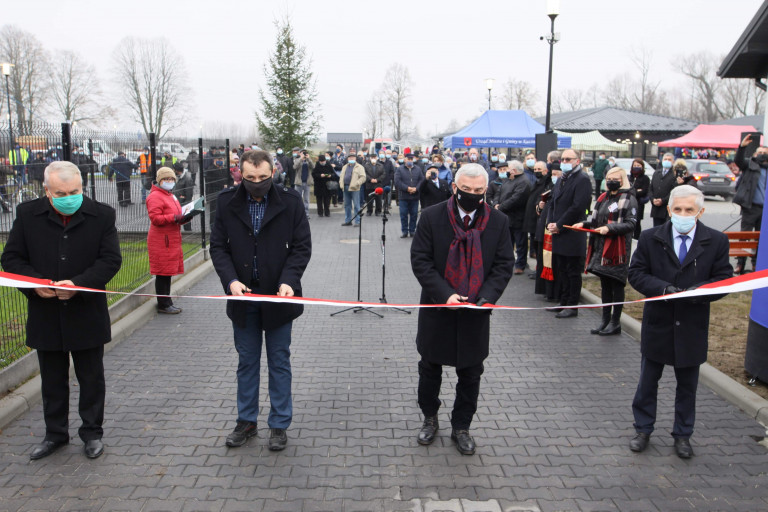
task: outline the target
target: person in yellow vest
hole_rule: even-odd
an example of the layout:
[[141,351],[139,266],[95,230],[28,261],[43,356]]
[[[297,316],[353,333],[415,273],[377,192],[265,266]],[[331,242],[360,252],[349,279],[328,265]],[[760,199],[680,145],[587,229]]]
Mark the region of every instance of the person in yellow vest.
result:
[[28,160],[28,151],[16,143],[14,149],[11,149],[8,154],[8,161],[12,168],[21,178],[22,182],[26,184],[26,179],[25,166]]
[[136,163],[138,167],[141,178],[141,193],[142,203],[146,202],[147,193],[151,188],[154,178],[151,171],[151,155],[149,147],[144,146],[142,154],[139,155]]

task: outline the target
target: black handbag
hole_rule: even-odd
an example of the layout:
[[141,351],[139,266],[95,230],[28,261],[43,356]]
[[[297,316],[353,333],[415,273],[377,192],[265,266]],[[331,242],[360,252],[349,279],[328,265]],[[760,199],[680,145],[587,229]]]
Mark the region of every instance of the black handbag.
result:
[[339,189],[339,183],[336,181],[331,180],[327,182],[326,181],[326,186],[327,190],[332,192],[334,191],[338,191]]

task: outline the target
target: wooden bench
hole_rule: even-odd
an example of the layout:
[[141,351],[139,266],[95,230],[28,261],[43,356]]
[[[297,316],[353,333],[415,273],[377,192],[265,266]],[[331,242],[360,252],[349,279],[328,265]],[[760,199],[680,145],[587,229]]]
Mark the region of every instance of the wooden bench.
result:
[[745,232],[741,231],[736,231],[734,232],[725,232],[729,240],[729,257],[756,257],[760,231],[749,231]]

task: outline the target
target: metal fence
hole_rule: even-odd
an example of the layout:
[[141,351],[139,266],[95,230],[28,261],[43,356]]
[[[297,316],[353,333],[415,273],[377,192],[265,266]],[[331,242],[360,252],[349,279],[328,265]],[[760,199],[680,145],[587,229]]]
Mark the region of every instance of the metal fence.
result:
[[[214,218],[218,192],[234,183],[230,172],[229,139],[178,139],[156,140],[154,134],[147,135],[143,132],[93,131],[64,123],[60,125],[38,124],[29,129],[0,127],[0,169],[13,174],[0,173],[0,198],[3,211],[0,215],[0,252],[4,247],[15,216],[15,207],[22,202],[44,197],[43,174],[45,167],[54,160],[68,160],[79,166],[82,175],[85,195],[115,208],[117,226],[123,260],[121,269],[107,286],[109,290],[130,292],[150,279],[146,239],[150,223],[144,202],[159,167],[164,166],[181,168],[194,177],[192,199],[205,195],[207,211],[182,228],[182,241],[185,258],[205,247]],[[0,288],[0,369],[29,352],[25,345],[26,299],[20,292],[9,288]],[[131,173],[119,172],[125,165],[112,165],[121,152],[132,165]],[[110,303],[120,299],[119,294],[109,297]]]

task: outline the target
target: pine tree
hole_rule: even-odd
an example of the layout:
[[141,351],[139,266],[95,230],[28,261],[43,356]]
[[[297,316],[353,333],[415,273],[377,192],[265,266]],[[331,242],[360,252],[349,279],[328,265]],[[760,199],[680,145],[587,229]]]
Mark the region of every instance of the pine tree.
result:
[[314,76],[311,70],[311,60],[307,57],[305,47],[296,43],[291,22],[287,18],[275,22],[277,30],[277,38],[274,51],[264,69],[267,80],[267,89],[260,88],[259,93],[261,108],[256,114],[258,129],[263,143],[274,148],[280,146],[289,151],[292,147],[307,147],[317,140],[320,117],[315,111],[317,94]]

